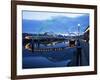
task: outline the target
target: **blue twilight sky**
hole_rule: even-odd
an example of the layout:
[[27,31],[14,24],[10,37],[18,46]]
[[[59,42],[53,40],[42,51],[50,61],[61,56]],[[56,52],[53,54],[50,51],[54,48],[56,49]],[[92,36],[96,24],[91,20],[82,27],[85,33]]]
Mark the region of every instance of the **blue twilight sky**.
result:
[[68,33],[73,33],[77,34],[78,32],[78,28],[79,26],[79,31],[81,35],[84,31],[89,25],[89,14],[87,13],[83,14],[85,13],[69,13],[65,12],[67,13],[61,12],[44,12],[40,11],[42,12],[36,11],[22,11],[22,32],[25,33],[40,33],[51,32],[55,34],[59,34],[68,35]]

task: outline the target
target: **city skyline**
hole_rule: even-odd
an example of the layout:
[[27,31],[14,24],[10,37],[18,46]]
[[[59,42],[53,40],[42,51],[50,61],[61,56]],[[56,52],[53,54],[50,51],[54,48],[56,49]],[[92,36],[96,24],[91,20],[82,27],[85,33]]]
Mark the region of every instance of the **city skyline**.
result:
[[[67,13],[51,12],[46,12],[30,11],[23,11],[22,14],[23,18],[22,16],[22,32],[25,33],[34,33],[32,34],[36,33],[40,33],[51,32],[57,34],[68,35],[69,33],[73,33],[77,35],[79,31],[80,34],[83,34],[85,29],[89,26],[89,14],[87,13],[83,14],[85,13],[71,13],[67,12],[69,13],[65,12]],[[80,27],[80,29],[78,32],[78,27]]]

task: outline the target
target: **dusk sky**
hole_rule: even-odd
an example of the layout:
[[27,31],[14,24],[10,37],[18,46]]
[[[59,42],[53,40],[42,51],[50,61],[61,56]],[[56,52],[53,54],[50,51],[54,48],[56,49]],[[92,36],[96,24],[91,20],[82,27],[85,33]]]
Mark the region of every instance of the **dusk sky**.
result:
[[88,14],[80,13],[67,13],[67,12],[65,13],[61,12],[63,13],[59,12],[40,12],[36,11],[38,12],[34,11],[23,11],[22,14],[22,32],[25,33],[40,33],[51,32],[55,34],[59,34],[68,35],[68,33],[72,33],[77,34],[78,32],[78,25],[80,28],[80,33],[81,35],[84,31],[89,25],[89,14],[87,13]]

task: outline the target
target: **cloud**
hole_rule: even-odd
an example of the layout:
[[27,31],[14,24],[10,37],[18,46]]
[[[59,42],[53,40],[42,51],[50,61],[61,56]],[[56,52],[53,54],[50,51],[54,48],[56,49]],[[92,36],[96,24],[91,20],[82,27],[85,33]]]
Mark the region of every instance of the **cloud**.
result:
[[[49,12],[41,12],[27,11],[23,11],[23,19],[30,20],[51,20],[56,17],[61,16],[69,18],[75,18],[86,15],[86,14],[78,13],[69,13],[65,12],[67,13],[63,13]],[[89,14],[87,14],[87,15],[88,15]]]

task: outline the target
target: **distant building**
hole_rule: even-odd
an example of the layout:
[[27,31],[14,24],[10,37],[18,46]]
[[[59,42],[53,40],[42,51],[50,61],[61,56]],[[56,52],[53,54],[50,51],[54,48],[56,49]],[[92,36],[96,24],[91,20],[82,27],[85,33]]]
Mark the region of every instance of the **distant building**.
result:
[[44,36],[55,37],[57,36],[55,33],[51,32],[46,32],[45,31]]
[[89,26],[85,29],[84,34],[84,40],[86,40],[86,42],[89,42],[89,33],[90,29]]
[[32,39],[32,36],[25,36],[25,39]]

